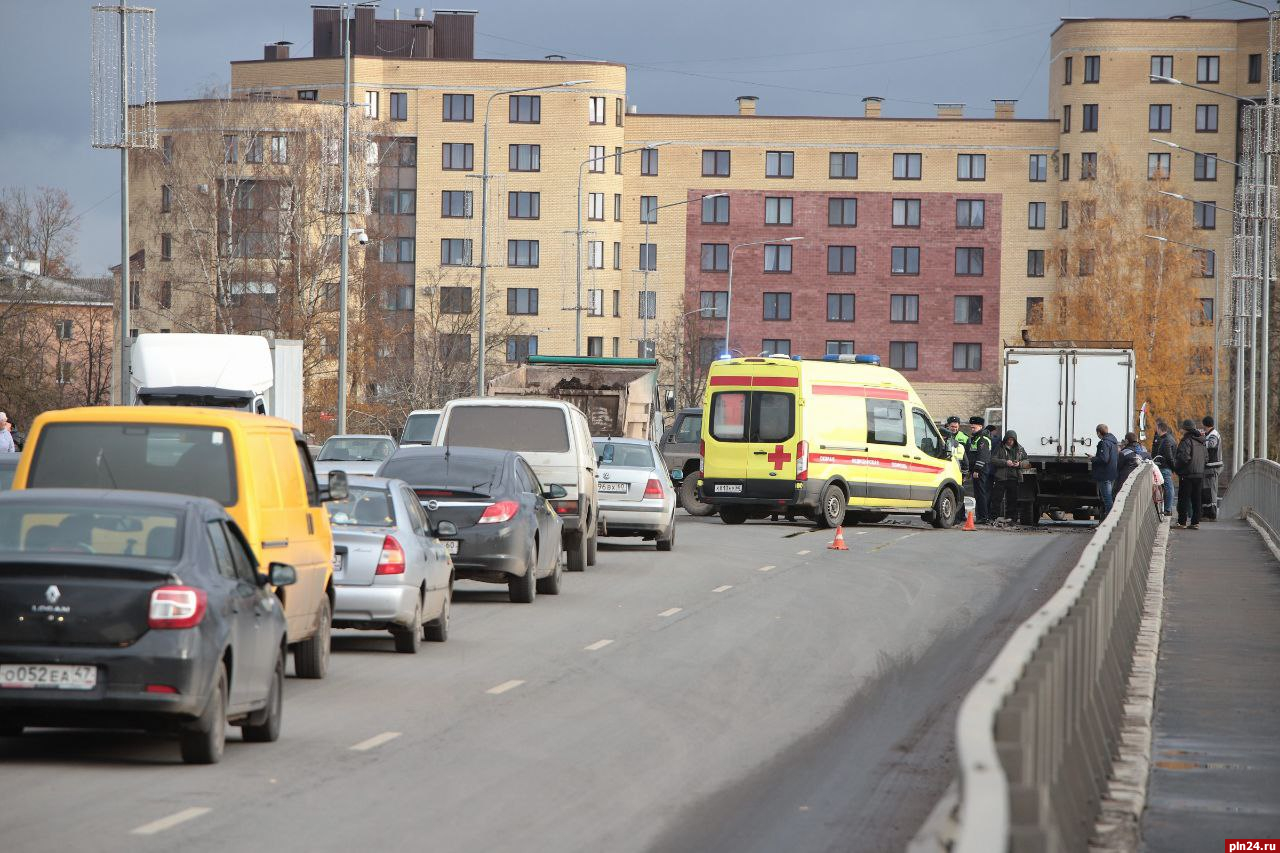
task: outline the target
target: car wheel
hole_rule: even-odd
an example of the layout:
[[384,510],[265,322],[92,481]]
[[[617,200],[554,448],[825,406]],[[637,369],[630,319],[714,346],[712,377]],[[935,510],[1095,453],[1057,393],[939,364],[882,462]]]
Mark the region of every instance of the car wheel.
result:
[[563,572],[563,562],[560,551],[556,551],[556,562],[552,572],[547,576],[536,580],[536,590],[538,594],[551,595],[559,595],[561,586],[561,580]]
[[666,536],[659,535],[655,541],[656,549],[663,552],[669,552],[673,550],[676,537],[676,520],[673,514],[666,532]]
[[282,717],[283,689],[285,674],[285,654],[283,650],[278,652],[266,708],[251,715],[245,723],[240,726],[243,739],[247,742],[275,742],[279,737]]
[[957,503],[954,491],[950,488],[943,488],[935,500],[932,514],[931,523],[935,528],[944,529],[952,528],[955,522],[956,508]]
[[843,525],[848,504],[848,500],[843,490],[835,483],[828,483],[823,489],[820,495],[819,504],[818,523],[820,527],[833,528]]
[[524,574],[520,576],[511,578],[508,583],[509,596],[510,602],[526,604],[533,602],[536,596],[537,588],[536,576],[537,558],[537,548],[536,544],[532,546],[530,555],[527,560]]
[[587,566],[595,566],[597,561],[598,533],[593,524],[591,534],[587,542]]
[[434,642],[444,642],[448,640],[451,610],[451,604],[453,589],[452,582],[446,591],[440,616],[423,627],[422,632],[425,639]]
[[1069,517],[1067,512],[1060,510],[1054,510],[1049,513],[1051,520],[1058,522],[1066,521]]
[[213,690],[206,708],[199,719],[189,728],[180,733],[180,749],[183,762],[190,764],[217,764],[224,752],[227,721],[226,712],[228,686],[225,665],[219,661],[214,679]]
[[729,525],[739,525],[744,523],[747,517],[747,513],[744,508],[737,506],[721,506],[719,509],[719,514],[723,523]]
[[580,532],[573,535],[566,544],[567,568],[569,572],[584,572],[587,565],[587,548],[585,537]]
[[408,654],[415,654],[421,649],[422,635],[422,601],[421,594],[419,594],[412,619],[408,627],[403,626],[392,629],[392,635],[394,639],[395,650],[399,653]]
[[698,517],[705,517],[714,514],[716,510],[715,506],[702,501],[698,493],[696,475],[689,475],[681,482],[678,494],[681,506],[691,515]]
[[294,651],[294,662],[296,675],[301,678],[316,679],[324,678],[329,661],[331,638],[331,612],[328,596],[324,595],[321,604],[320,622],[313,636],[297,644]]

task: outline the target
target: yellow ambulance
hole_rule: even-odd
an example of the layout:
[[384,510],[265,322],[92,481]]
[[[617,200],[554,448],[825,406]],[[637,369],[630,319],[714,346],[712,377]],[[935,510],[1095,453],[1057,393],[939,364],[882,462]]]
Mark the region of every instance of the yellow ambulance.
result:
[[890,514],[917,514],[937,527],[951,527],[963,512],[962,472],[910,382],[872,355],[839,355],[813,361],[779,356],[721,359],[711,364],[704,402],[701,497],[717,507],[726,525],[779,514],[809,516],[826,528],[856,522],[878,523]]

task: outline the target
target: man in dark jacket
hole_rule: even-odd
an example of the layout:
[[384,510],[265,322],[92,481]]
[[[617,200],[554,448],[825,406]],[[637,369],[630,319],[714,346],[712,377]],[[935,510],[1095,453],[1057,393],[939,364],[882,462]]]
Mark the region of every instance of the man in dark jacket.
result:
[[990,512],[990,487],[989,472],[991,465],[992,443],[985,429],[985,419],[979,416],[972,416],[970,420],[971,437],[966,455],[967,466],[972,478],[975,501],[975,513],[977,523],[989,523],[991,519]]
[[[1216,520],[1219,487],[1218,480],[1224,465],[1222,458],[1222,437],[1215,425],[1215,419],[1207,414],[1202,420],[1202,433],[1205,439],[1206,455],[1206,466],[1202,512],[1203,517],[1208,520]],[[15,432],[15,442],[18,437]]]
[[1029,464],[1026,451],[1018,442],[1017,432],[1011,430],[1005,433],[1002,443],[992,452],[991,461],[995,488],[992,496],[991,513],[993,518],[1006,517],[1015,522],[1018,517],[1018,498],[1019,486],[1023,477],[1023,469]]
[[1198,529],[1202,511],[1202,492],[1206,463],[1206,450],[1204,438],[1193,420],[1187,419],[1182,422],[1183,435],[1177,447],[1175,458],[1175,472],[1179,475],[1178,496],[1178,519],[1177,526],[1181,528]]
[[1173,470],[1176,454],[1176,443],[1170,426],[1162,419],[1158,419],[1156,426],[1157,435],[1152,446],[1151,454],[1162,475],[1163,481],[1163,504],[1165,517],[1172,517],[1176,493]]
[[1129,475],[1150,457],[1145,448],[1140,444],[1137,434],[1131,431],[1126,434],[1124,442],[1119,449],[1118,473],[1113,488],[1113,495],[1118,494]]
[[1106,424],[1099,424],[1096,428],[1097,440],[1096,451],[1091,460],[1092,476],[1096,484],[1102,507],[1101,518],[1105,518],[1111,509],[1114,495],[1113,486],[1118,474],[1118,442]]

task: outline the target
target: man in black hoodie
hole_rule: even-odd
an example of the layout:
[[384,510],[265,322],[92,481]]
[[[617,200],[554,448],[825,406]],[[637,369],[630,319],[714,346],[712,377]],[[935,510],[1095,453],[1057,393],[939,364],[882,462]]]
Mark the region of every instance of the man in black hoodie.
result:
[[1198,529],[1202,511],[1202,490],[1206,464],[1206,450],[1204,438],[1191,418],[1182,422],[1183,435],[1177,447],[1175,458],[1175,472],[1179,475],[1178,496],[1178,528]]
[[1006,432],[1003,440],[992,454],[991,461],[995,486],[991,502],[991,518],[1006,517],[1015,522],[1018,517],[1018,499],[1019,485],[1023,478],[1023,470],[1028,464],[1026,451],[1018,442],[1017,432],[1011,430]]

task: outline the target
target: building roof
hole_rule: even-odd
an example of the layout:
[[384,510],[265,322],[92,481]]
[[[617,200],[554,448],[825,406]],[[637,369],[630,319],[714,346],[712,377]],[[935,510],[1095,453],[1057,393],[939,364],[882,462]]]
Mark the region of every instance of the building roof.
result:
[[1235,24],[1265,22],[1268,18],[1260,17],[1236,18],[1195,18],[1183,15],[1174,15],[1166,18],[1138,17],[1064,17],[1060,19],[1060,23],[1050,34],[1051,38],[1066,25],[1082,23],[1129,23],[1152,24],[1164,23],[1173,24]]
[[14,267],[0,266],[0,302],[12,303],[21,301],[36,304],[71,304],[109,306],[113,305],[110,293],[111,279],[87,279],[65,280],[26,272]]

